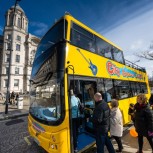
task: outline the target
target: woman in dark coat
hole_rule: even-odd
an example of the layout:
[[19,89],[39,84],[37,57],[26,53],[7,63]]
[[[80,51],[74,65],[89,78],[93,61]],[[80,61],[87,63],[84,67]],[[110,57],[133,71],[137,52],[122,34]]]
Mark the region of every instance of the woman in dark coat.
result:
[[139,94],[137,97],[137,102],[134,107],[135,107],[135,127],[138,134],[138,139],[139,151],[138,149],[137,153],[143,153],[142,149],[143,147],[143,137],[146,137],[148,140],[153,151],[153,113],[151,109],[150,110],[150,105],[147,103],[147,99],[145,95],[143,94]]

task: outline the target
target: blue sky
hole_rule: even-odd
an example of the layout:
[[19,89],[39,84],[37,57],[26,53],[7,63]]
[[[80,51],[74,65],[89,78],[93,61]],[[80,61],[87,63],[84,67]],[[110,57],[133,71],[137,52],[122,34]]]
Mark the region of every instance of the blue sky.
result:
[[[153,0],[45,0],[41,1],[35,0],[21,0],[19,4],[25,12],[25,13],[29,20],[29,33],[42,37],[54,22],[56,20],[63,16],[65,11],[68,11],[73,16],[99,33],[100,33],[122,48],[124,51],[125,58],[133,62],[135,62],[138,58],[133,53],[148,49],[149,45],[153,40],[153,29],[152,31],[153,23]],[[15,0],[0,0],[0,33],[1,35],[4,27],[5,21],[4,15],[6,11],[14,4]],[[153,64],[149,64],[153,61],[144,60],[142,58],[140,63],[136,63],[141,66],[145,66],[149,75],[153,75]]]

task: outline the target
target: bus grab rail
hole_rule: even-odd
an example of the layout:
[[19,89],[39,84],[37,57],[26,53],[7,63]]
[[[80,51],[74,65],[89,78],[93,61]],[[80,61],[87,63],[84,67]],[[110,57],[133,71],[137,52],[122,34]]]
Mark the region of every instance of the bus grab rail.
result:
[[146,71],[145,67],[141,67],[136,64],[125,59],[125,65],[126,65],[130,67],[134,68],[143,72],[147,72]]

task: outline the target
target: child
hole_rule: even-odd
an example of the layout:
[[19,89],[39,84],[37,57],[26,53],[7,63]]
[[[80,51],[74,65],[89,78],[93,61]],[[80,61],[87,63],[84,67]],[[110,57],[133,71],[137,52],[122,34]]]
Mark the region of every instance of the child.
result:
[[133,122],[134,124],[135,122],[134,111],[135,113],[134,104],[132,103],[130,103],[130,107],[129,108],[128,113],[131,117],[131,119]]

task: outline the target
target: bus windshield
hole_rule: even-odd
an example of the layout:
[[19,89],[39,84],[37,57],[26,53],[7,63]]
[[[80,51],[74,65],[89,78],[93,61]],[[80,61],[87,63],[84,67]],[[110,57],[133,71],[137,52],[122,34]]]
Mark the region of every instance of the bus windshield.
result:
[[[64,30],[65,32],[66,30],[66,25],[63,24],[67,22],[64,22],[64,20],[61,20],[61,21],[55,24],[47,33],[42,39],[38,47],[37,52],[35,58],[39,57],[42,54],[49,48],[58,42],[64,39]],[[65,26],[65,30],[64,29]]]
[[32,85],[30,95],[31,103],[30,110],[30,114],[40,121],[41,123],[41,119],[43,121],[51,122],[49,121],[57,121],[61,116],[61,103],[60,92],[61,80],[59,79],[54,79],[56,78],[55,76],[53,80],[53,78],[52,78],[48,81],[39,85]]

